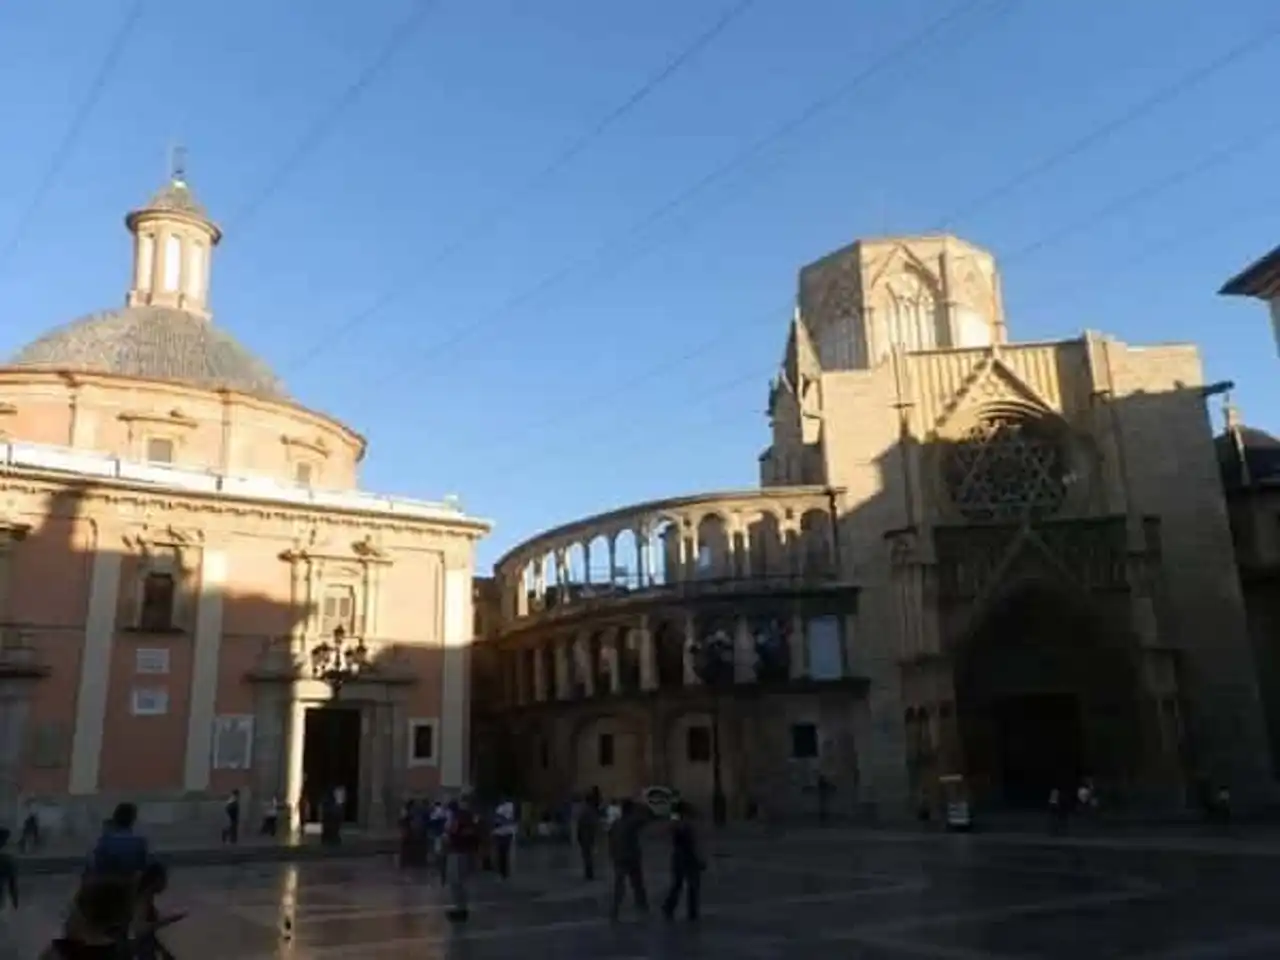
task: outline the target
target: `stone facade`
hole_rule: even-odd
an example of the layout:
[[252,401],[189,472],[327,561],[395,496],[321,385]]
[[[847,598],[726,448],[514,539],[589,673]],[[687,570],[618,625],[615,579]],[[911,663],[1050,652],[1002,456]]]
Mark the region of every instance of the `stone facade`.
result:
[[[404,795],[465,785],[469,776],[467,650],[471,637],[474,546],[488,527],[449,504],[382,497],[355,488],[365,441],[343,424],[268,392],[249,393],[265,366],[222,355],[217,386],[177,376],[162,350],[130,353],[128,342],[90,358],[67,340],[0,371],[0,640],[0,816],[8,820],[25,801],[42,805],[51,826],[92,831],[119,798],[140,801],[144,820],[217,819],[223,798],[232,789],[242,790],[251,819],[272,796],[297,806],[303,797],[305,733],[309,708],[339,706],[359,715],[350,811],[361,824],[390,824]],[[339,628],[367,651],[368,668],[338,691],[314,677],[313,652]],[[183,281],[166,310],[194,310],[182,323],[210,324],[203,281]],[[190,225],[197,212],[159,207],[129,221],[164,234],[171,215],[188,237],[218,236]],[[133,289],[129,301],[162,302]]]
[[[1199,354],[1192,346],[1132,347],[1094,333],[1058,343],[1010,343],[994,260],[973,245],[944,236],[861,241],[801,271],[799,304],[769,401],[773,440],[761,458],[760,491],[644,505],[553,531],[515,549],[498,566],[503,619],[491,642],[505,659],[507,705],[531,716],[520,757],[527,790],[543,798],[595,781],[615,789],[657,779],[706,796],[705,763],[695,771],[679,765],[679,726],[718,708],[724,730],[724,779],[741,811],[749,800],[789,810],[811,802],[818,774],[836,788],[830,801],[846,813],[870,807],[894,815],[935,797],[940,775],[961,773],[979,799],[1042,806],[1049,787],[1090,777],[1116,804],[1182,806],[1196,780],[1230,785],[1241,805],[1272,799],[1267,737],[1214,445]],[[708,691],[687,667],[674,685],[655,683],[654,611],[678,626],[675,650],[701,641],[709,594],[730,594],[719,629],[734,638],[735,685]],[[751,607],[759,602],[765,615],[789,620],[793,653],[785,681],[765,682],[748,668]],[[572,663],[591,674],[596,637],[636,644],[640,684],[625,697],[613,678],[574,686]],[[805,661],[812,615],[839,622],[839,671],[815,675]],[[590,763],[583,730],[611,730],[610,764]],[[627,577],[592,578],[590,571],[616,572],[622,535],[640,544]],[[783,581],[754,565],[756,540],[777,544]],[[825,544],[833,565],[816,582],[805,558]],[[827,500],[826,526],[811,523],[819,499]],[[723,534],[701,529],[707,516],[722,517]],[[706,583],[698,572],[703,562],[725,572]],[[733,545],[719,564],[716,541]],[[660,558],[670,579],[651,575]]]

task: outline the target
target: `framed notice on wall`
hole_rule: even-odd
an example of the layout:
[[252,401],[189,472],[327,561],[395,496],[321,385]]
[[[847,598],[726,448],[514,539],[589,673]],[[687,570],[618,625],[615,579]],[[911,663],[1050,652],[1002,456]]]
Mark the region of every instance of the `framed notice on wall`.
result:
[[251,768],[254,720],[253,715],[222,715],[215,718],[213,734],[212,755],[212,768],[218,770],[245,770]]

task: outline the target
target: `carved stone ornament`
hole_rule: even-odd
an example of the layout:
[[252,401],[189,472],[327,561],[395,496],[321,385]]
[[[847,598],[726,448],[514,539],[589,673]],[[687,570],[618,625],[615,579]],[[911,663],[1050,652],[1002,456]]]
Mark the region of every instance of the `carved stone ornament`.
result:
[[966,519],[974,521],[1038,520],[1057,514],[1065,501],[1070,475],[1067,451],[1058,432],[1042,419],[1004,411],[994,411],[982,416],[963,437],[950,443],[943,460],[943,482],[955,506]]
[[317,436],[314,440],[296,436],[282,435],[281,441],[286,447],[300,449],[326,459],[330,454],[329,448],[323,437]]
[[122,540],[129,548],[145,553],[155,547],[187,547],[204,543],[204,532],[197,528],[183,528],[170,525],[155,526],[145,525],[123,535]]
[[352,543],[352,551],[359,557],[367,559],[382,560],[386,559],[386,555],[384,551],[374,543],[370,535],[367,535],[363,538]]
[[905,532],[894,535],[890,541],[890,564],[896,568],[907,566],[917,560],[918,552],[918,543],[916,534],[911,532]]

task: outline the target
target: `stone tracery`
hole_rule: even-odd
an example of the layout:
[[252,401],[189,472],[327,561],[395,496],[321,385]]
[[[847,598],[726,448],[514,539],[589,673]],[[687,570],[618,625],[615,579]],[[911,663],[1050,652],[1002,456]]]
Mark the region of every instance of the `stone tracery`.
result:
[[1066,450],[1048,424],[1018,412],[1001,410],[986,413],[957,441],[947,450],[943,466],[943,480],[954,504],[966,519],[974,521],[1006,521],[1018,519],[1040,519],[1057,513],[1065,500],[1069,478]]

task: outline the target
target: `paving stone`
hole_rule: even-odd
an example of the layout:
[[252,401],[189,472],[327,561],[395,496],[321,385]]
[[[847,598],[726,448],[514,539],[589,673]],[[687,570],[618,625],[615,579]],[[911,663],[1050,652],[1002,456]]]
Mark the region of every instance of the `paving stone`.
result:
[[[1280,950],[1280,912],[1273,907],[1280,862],[1273,858],[1154,849],[1113,849],[1013,846],[955,837],[882,838],[834,830],[822,837],[803,834],[760,842],[717,839],[705,883],[704,915],[696,925],[626,910],[620,923],[606,919],[607,878],[586,883],[556,851],[524,851],[518,875],[505,882],[486,874],[474,884],[472,920],[462,927],[447,922],[447,895],[431,873],[402,874],[389,858],[179,868],[168,900],[193,912],[168,933],[167,943],[183,959],[244,958],[310,960],[427,955],[485,960],[528,956],[625,960],[644,957],[767,960],[820,960],[824,958],[940,958],[944,960],[1060,960],[1142,958],[1274,957]],[[27,898],[14,926],[19,942],[30,955],[52,932],[69,895],[72,878],[45,876],[25,880]],[[663,892],[665,857],[654,849],[647,864],[651,899],[656,903]]]

